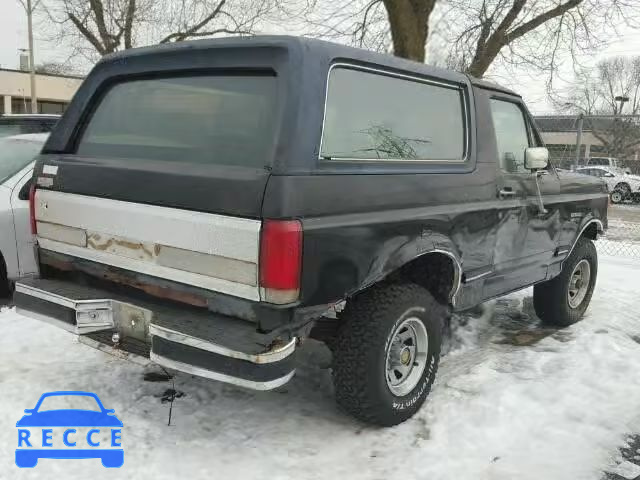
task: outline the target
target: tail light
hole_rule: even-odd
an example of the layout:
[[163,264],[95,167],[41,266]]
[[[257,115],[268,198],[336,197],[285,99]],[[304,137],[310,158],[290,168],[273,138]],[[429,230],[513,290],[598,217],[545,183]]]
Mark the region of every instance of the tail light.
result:
[[282,304],[291,303],[299,298],[302,256],[302,226],[299,220],[264,220],[262,227],[260,245],[260,286],[264,291],[263,300],[269,303]]
[[29,207],[30,217],[31,233],[35,236],[37,233],[37,226],[35,212],[35,197],[36,191],[35,184],[32,184],[29,191]]

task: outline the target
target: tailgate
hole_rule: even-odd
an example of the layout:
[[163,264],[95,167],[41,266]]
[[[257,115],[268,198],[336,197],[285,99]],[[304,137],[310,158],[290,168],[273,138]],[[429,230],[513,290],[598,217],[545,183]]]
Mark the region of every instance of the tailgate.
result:
[[247,219],[122,201],[39,189],[35,193],[34,206],[39,248],[178,282],[253,300],[259,300],[258,270],[259,239],[261,224],[259,220]]

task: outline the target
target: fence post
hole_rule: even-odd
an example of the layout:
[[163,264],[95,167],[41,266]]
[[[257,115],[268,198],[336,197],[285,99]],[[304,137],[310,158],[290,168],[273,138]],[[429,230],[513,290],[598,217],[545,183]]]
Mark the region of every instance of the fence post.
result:
[[580,164],[580,158],[582,139],[582,135],[584,115],[583,113],[578,114],[577,124],[576,147],[575,166],[575,170]]

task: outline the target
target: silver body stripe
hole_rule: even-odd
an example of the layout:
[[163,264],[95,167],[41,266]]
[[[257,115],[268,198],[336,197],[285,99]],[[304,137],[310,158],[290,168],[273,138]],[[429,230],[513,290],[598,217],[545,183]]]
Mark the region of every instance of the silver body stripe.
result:
[[261,300],[258,285],[258,264],[261,221],[108,199],[38,189],[35,203],[36,219],[43,232],[37,239],[41,248],[92,261],[252,300]]

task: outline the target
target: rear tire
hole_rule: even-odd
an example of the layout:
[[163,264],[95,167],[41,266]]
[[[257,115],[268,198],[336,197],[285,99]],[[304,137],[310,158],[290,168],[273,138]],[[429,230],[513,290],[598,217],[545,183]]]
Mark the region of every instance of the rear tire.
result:
[[620,190],[614,190],[610,195],[611,201],[612,203],[617,204],[621,203],[624,199],[624,195],[622,191]]
[[631,199],[632,195],[632,191],[630,186],[626,183],[620,183],[615,186],[614,191],[616,191],[620,192],[621,196],[621,198],[620,202],[614,202],[617,203]]
[[581,319],[589,305],[596,283],[598,266],[597,253],[593,242],[582,236],[578,241],[572,253],[564,262],[562,273],[553,279],[534,286],[534,310],[543,323],[555,326],[566,327],[575,323]]
[[414,415],[425,401],[436,375],[440,354],[443,326],[449,309],[437,302],[430,292],[414,283],[375,285],[348,302],[340,317],[341,324],[334,344],[333,378],[337,403],[347,412],[362,421],[381,426],[393,426],[405,421]]

